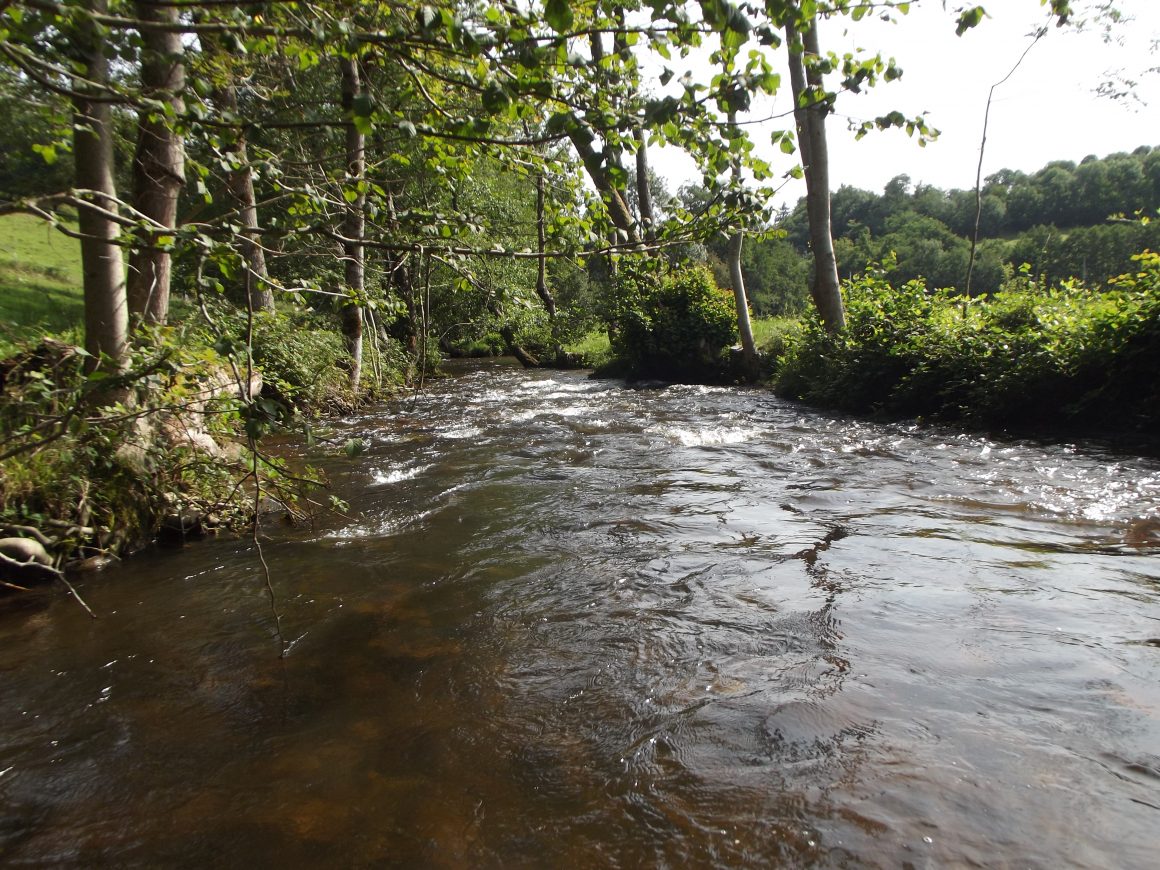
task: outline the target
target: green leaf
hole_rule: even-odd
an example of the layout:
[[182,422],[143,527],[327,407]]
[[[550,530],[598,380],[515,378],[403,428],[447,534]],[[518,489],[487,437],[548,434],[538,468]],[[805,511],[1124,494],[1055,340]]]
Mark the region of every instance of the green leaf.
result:
[[352,112],[355,117],[370,117],[374,111],[374,105],[370,95],[361,93],[354,96],[352,103]]
[[492,80],[485,89],[481,97],[483,106],[489,113],[496,114],[503,112],[511,105],[512,99],[506,88],[498,80]]
[[985,9],[981,6],[977,6],[972,8],[964,10],[960,15],[957,22],[956,31],[956,35],[961,36],[968,30],[978,25],[986,14]]
[[544,13],[546,22],[558,33],[563,33],[569,30],[573,23],[574,17],[569,0],[547,0]]
[[57,159],[57,155],[55,145],[51,144],[44,145],[40,144],[33,144],[31,147],[33,151],[41,156],[47,165],[51,165],[55,163]]
[[441,17],[438,10],[431,6],[426,5],[419,8],[416,18],[421,29],[428,32],[434,29],[437,25],[441,23]]

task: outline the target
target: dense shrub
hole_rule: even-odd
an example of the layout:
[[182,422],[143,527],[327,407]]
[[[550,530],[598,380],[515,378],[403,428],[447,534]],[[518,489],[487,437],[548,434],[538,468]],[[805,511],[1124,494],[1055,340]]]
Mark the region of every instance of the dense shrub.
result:
[[1024,274],[1008,283],[1001,293],[968,302],[959,297],[928,293],[920,281],[894,287],[874,273],[845,285],[848,328],[838,336],[826,333],[815,316],[785,351],[778,374],[778,389],[785,395],[851,411],[930,416],[987,425],[1037,426],[1060,422],[1097,428],[1117,426],[1139,428],[1160,419],[1160,386],[1155,374],[1160,366],[1160,256],[1147,252],[1135,258],[1139,270],[1114,280],[1112,290],[1099,292],[1072,285],[1046,290]]
[[611,294],[605,301],[604,317],[609,324],[614,354],[627,361],[634,374],[675,380],[711,377],[722,368],[726,350],[736,339],[736,315],[732,294],[717,287],[710,271],[702,265],[666,270],[659,261],[641,260],[622,263]]
[[[326,408],[347,391],[348,359],[341,335],[334,329],[334,319],[307,312],[265,312],[254,315],[252,353],[255,367],[263,374],[267,393],[294,409],[317,412]],[[244,314],[234,312],[221,318],[226,338],[217,340],[222,351],[243,351],[246,342],[247,319]]]

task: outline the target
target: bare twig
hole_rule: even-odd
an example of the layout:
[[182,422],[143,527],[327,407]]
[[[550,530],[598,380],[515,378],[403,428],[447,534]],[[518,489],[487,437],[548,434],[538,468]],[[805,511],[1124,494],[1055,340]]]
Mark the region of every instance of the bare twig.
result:
[[[260,539],[260,504],[262,492],[258,450],[252,427],[247,427],[248,444],[251,454],[251,472],[254,484],[252,539],[263,571],[264,584],[269,600],[270,611],[274,620],[276,636],[279,644],[279,658],[285,658],[287,651],[287,645],[283,631],[269,565],[265,558]],[[253,399],[251,392],[253,373],[253,344],[254,310],[252,297],[247,293],[246,354],[246,382],[242,390],[242,398],[245,404],[252,409]]]
[[98,617],[80,595],[75,588],[67,579],[63,572],[57,570],[57,578],[67,589],[75,599],[89,614],[93,619],[97,619]]
[[975,185],[976,207],[975,221],[971,239],[968,267],[964,292],[965,298],[969,303],[971,287],[981,223],[982,201],[982,175],[990,109],[995,90],[1011,78],[1021,65],[1030,51],[1049,31],[1046,26],[1036,31],[1032,39],[1009,72],[1000,80],[992,85],[989,91],[986,105]]

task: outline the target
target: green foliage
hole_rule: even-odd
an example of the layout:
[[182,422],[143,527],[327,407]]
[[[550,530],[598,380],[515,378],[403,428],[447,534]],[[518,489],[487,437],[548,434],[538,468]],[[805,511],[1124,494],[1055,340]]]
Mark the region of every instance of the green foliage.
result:
[[[341,335],[336,331],[332,322],[310,312],[264,312],[254,317],[252,349],[254,366],[263,374],[267,387],[266,392],[290,409],[316,413],[333,406],[347,389],[347,375],[342,367],[346,364],[347,356]],[[227,321],[232,350],[245,352],[246,319],[240,312]]]
[[51,339],[21,346],[17,353],[0,362],[3,378],[0,400],[0,442],[4,445],[0,468],[0,519],[20,525],[92,528],[95,534],[68,531],[60,542],[61,553],[81,546],[116,551],[139,546],[149,540],[163,511],[177,505],[196,505],[216,512],[225,520],[244,516],[249,508],[239,500],[237,455],[212,457],[196,449],[181,435],[193,414],[224,442],[227,434],[236,439],[239,416],[218,386],[228,380],[221,358],[213,351],[172,330],[155,331],[150,349],[134,354],[127,376],[108,375],[100,369],[86,373],[82,349]]
[[[1011,274],[1027,262],[1043,283],[1054,284],[1074,277],[1090,284],[1104,283],[1130,267],[1131,255],[1145,248],[1160,249],[1160,221],[1142,222],[1121,217],[1152,216],[1160,199],[1160,150],[1144,145],[1132,152],[1085,158],[1078,166],[1070,161],[1054,161],[1032,174],[1003,169],[987,178],[981,193],[980,238],[971,284],[971,295],[996,292]],[[930,287],[965,289],[970,238],[974,232],[977,206],[975,190],[943,190],[927,185],[912,186],[910,177],[901,174],[888,183],[882,195],[844,185],[832,195],[833,233],[841,276],[855,277],[893,252],[897,256],[886,276],[893,285],[920,278]],[[804,200],[779,223],[804,262],[808,239]]]
[[736,340],[736,313],[732,293],[718,288],[710,271],[704,266],[687,266],[666,271],[658,260],[638,259],[621,261],[612,292],[606,300],[603,315],[609,325],[613,352],[628,361],[634,372],[640,375],[670,379],[701,379],[715,375],[724,361],[724,350]]
[[930,294],[920,281],[893,288],[878,271],[845,285],[848,329],[839,335],[827,334],[815,317],[808,319],[799,338],[791,343],[778,374],[778,391],[793,397],[850,411],[928,416],[985,425],[1034,426],[1062,423],[1095,428],[1154,426],[1160,419],[1160,389],[1155,374],[1160,363],[1160,256],[1148,251],[1135,257],[1138,269],[1115,280],[1114,289],[1098,293],[1070,283],[1048,290],[1025,274],[1013,279],[1001,293],[969,302],[944,294]]

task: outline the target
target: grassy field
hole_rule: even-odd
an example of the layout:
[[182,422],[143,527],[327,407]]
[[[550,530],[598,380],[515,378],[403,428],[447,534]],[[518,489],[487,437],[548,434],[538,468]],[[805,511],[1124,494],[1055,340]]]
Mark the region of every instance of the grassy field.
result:
[[588,361],[587,365],[598,366],[606,362],[611,356],[610,342],[607,332],[603,330],[595,330],[577,342],[566,345],[565,349],[571,353],[583,354]]
[[17,214],[0,217],[0,351],[7,349],[14,340],[45,332],[62,332],[83,323],[82,277],[78,242],[31,216]]
[[[757,348],[761,351],[776,356],[783,351],[787,339],[801,328],[801,319],[797,317],[771,317],[769,318],[754,318],[751,323]],[[611,358],[611,349],[607,331],[597,330],[589,334],[579,341],[565,346],[569,352],[582,353],[588,358],[590,365],[597,366],[604,364]]]
[[801,317],[769,317],[767,318],[754,318],[751,323],[755,342],[758,350],[776,356],[782,352],[787,338],[801,328]]

